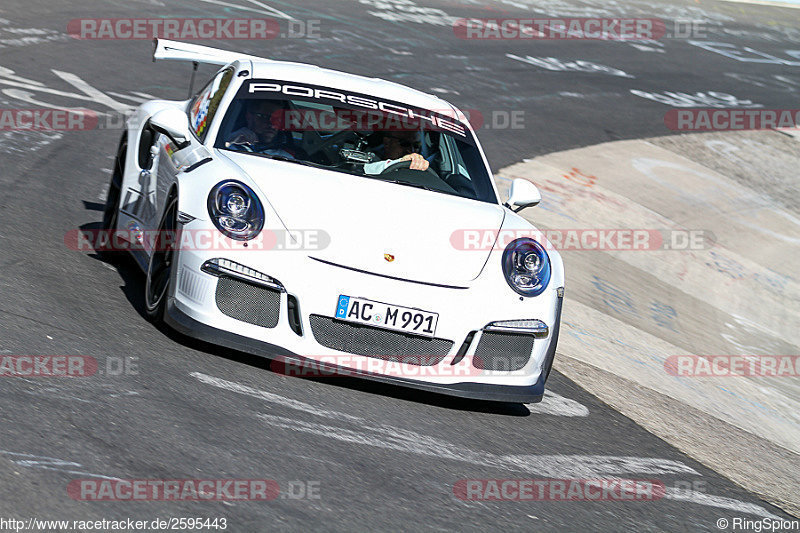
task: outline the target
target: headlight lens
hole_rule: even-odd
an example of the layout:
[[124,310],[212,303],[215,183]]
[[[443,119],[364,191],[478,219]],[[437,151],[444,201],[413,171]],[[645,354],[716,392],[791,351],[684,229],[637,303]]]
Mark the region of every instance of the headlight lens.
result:
[[547,288],[551,275],[551,266],[549,256],[543,246],[535,240],[527,238],[520,238],[510,243],[503,252],[502,265],[505,278],[511,288],[519,294],[530,297],[537,296]]
[[215,226],[225,235],[235,240],[244,241],[252,239],[258,235],[264,226],[264,212],[263,207],[256,194],[246,185],[237,181],[229,180],[217,184],[211,191],[208,198],[208,211]]

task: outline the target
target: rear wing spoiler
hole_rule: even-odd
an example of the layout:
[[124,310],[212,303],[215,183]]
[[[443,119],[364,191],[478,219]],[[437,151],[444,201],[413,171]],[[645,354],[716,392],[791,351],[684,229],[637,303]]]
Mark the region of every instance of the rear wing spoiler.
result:
[[162,60],[171,60],[191,62],[193,67],[189,88],[188,97],[192,97],[194,93],[193,88],[199,63],[223,66],[238,60],[253,61],[273,61],[268,59],[209,47],[156,38],[154,44],[153,61]]
[[162,39],[154,39],[155,46],[153,54],[153,61],[160,60],[174,60],[223,66],[238,60],[242,60],[271,61],[268,59],[244,54],[237,52],[218,49],[209,47]]

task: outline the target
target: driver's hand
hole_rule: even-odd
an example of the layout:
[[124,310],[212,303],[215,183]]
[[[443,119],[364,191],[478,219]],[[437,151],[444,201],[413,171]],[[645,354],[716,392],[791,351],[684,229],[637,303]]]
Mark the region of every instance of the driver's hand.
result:
[[228,143],[235,144],[254,144],[258,143],[258,135],[254,132],[246,128],[242,128],[236,132],[232,135],[232,140]]
[[423,171],[428,169],[430,163],[420,154],[416,153],[412,153],[404,156],[398,161],[406,161],[410,160],[411,164],[409,168],[413,170],[419,170]]

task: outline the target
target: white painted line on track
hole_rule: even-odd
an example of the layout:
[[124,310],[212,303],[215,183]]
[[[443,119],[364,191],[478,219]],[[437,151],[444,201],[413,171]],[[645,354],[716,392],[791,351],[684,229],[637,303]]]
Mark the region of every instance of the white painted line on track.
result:
[[[477,452],[423,434],[382,425],[374,426],[360,426],[358,430],[304,421],[275,415],[259,414],[257,418],[272,426],[317,435],[353,444],[359,444],[481,465],[533,472],[541,476],[557,478],[612,476],[631,474],[671,475],[684,474],[700,476],[699,472],[681,462],[668,459],[595,455],[496,455],[484,452]],[[203,383],[315,415],[345,422],[357,422],[362,425],[365,419],[336,411],[321,409],[309,404],[194,371],[191,376]],[[665,498],[738,511],[760,516],[778,518],[763,507],[729,498],[691,491],[668,488]],[[553,398],[543,409],[568,409],[574,413],[585,407],[566,398],[550,393]]]
[[121,481],[120,478],[113,477],[76,470],[71,469],[71,467],[83,467],[80,463],[44,456],[13,452],[4,450],[0,450],[0,456],[7,456],[12,463],[23,467],[34,468],[57,471],[72,474],[104,479]]
[[701,476],[697,471],[681,462],[666,459],[625,456],[587,455],[562,455],[516,455],[504,456],[503,460],[507,465],[521,469],[533,471],[543,476],[556,478],[561,477],[576,477],[589,478],[602,475],[623,475],[632,473],[658,475],[686,474]]
[[[338,412],[322,410],[305,403],[275,394],[197,372],[189,374],[204,383],[214,386],[254,397],[329,418],[338,419],[362,420],[361,418]],[[525,404],[531,413],[570,417],[583,417],[588,416],[589,410],[581,404],[552,392],[547,391],[541,403]]]
[[270,15],[289,20],[296,20],[295,18],[277,9],[263,3],[257,0],[246,0],[249,2],[261,8],[259,9],[237,4],[215,0],[199,0],[199,1],[220,6],[231,7],[237,9]]
[[585,406],[574,400],[559,395],[551,391],[547,390],[541,402],[529,404],[525,404],[531,413],[540,414],[569,417],[585,417],[589,415],[589,410]]
[[489,465],[494,463],[485,459],[491,455],[474,453],[457,446],[453,445],[413,432],[399,431],[386,427],[363,427],[357,430],[346,429],[341,427],[303,421],[285,417],[263,414],[259,414],[258,418],[273,426],[322,436],[353,444],[362,444],[392,450],[466,462]]
[[246,395],[294,409],[306,412],[318,416],[340,420],[363,421],[360,417],[350,415],[343,413],[318,408],[306,403],[291,399],[275,394],[250,387],[237,383],[210,376],[197,372],[192,372],[190,375],[203,383],[234,392]]
[[[316,423],[311,423],[274,415],[261,414],[257,417],[271,426],[322,436],[352,444],[361,444],[386,449],[472,463],[479,465],[531,472],[541,477],[560,478],[592,478],[636,474],[664,475],[679,474],[702,475],[689,466],[677,461],[655,458],[580,455],[540,455],[504,456],[483,452],[470,451],[462,446],[454,446],[423,435],[408,431],[400,431],[385,427],[362,427],[359,431]],[[761,506],[726,497],[670,487],[666,487],[664,498],[718,508],[722,508],[769,518],[779,518]]]
[[766,518],[781,519],[778,516],[771,513],[761,506],[744,502],[731,498],[715,495],[708,494],[701,492],[671,487],[667,487],[664,498],[679,501],[684,501],[701,505],[725,509],[761,516]]

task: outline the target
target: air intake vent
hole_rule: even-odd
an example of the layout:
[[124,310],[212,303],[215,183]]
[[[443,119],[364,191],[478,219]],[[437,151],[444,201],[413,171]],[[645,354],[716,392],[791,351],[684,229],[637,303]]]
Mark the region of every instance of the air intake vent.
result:
[[219,278],[216,291],[216,303],[221,312],[235,319],[266,328],[274,328],[278,323],[280,311],[280,298],[281,292],[223,276]]
[[421,366],[430,366],[440,363],[449,352],[453,345],[453,341],[437,338],[431,338],[416,336],[369,326],[355,325],[319,315],[310,315],[310,325],[315,339],[323,346],[344,352],[387,360],[400,361]]
[[473,366],[478,369],[494,371],[516,371],[522,369],[527,363],[531,356],[534,344],[534,337],[530,335],[525,335],[491,332],[484,331],[479,341],[473,360]]

